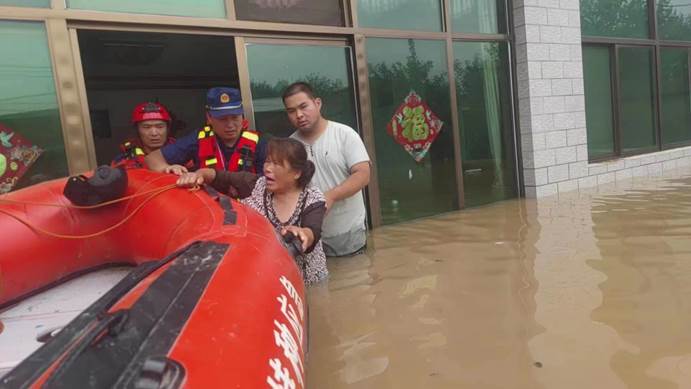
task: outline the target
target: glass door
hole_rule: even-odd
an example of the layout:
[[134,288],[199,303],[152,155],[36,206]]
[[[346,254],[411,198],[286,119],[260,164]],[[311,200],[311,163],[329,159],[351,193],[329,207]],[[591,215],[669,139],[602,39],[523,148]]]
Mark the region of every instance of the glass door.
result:
[[322,113],[325,118],[346,124],[358,130],[358,124],[353,83],[351,48],[343,41],[307,41],[276,38],[278,39],[246,39],[245,44],[249,77],[249,88],[251,92],[251,102],[255,127],[259,130],[277,136],[289,136],[293,131],[287,118],[281,97],[284,89],[290,84],[297,81],[305,81],[312,85],[316,93],[323,101]]
[[508,44],[504,42],[454,42],[454,65],[461,140],[464,191],[466,208],[515,197],[517,196],[515,153],[511,116],[511,97]]

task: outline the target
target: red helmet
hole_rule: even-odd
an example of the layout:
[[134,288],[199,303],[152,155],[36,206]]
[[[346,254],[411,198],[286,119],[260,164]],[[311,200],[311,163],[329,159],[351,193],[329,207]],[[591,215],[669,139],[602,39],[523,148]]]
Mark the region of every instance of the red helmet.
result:
[[157,103],[149,102],[145,102],[147,103],[142,103],[136,106],[132,113],[131,120],[132,124],[136,124],[143,121],[150,120],[161,120],[167,122],[169,125],[171,121],[171,117],[169,113],[161,104]]

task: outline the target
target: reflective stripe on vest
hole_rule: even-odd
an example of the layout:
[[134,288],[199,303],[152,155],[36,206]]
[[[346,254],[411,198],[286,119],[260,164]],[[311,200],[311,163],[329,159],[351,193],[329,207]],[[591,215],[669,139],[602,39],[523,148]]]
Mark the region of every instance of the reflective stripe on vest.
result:
[[126,141],[121,145],[121,149],[124,154],[124,159],[115,165],[121,165],[128,169],[133,168],[141,168],[146,166],[145,161],[145,153],[142,148],[135,146],[131,141]]
[[248,131],[243,131],[242,136],[242,137],[252,141],[255,143],[258,143],[259,141],[259,137],[258,133],[252,131],[246,130]]
[[[260,137],[259,133],[254,131],[244,130],[241,134],[230,157],[227,162],[223,157],[220,147],[213,132],[208,126],[198,132],[198,152],[199,168],[213,168],[221,170],[236,171],[246,171],[256,173],[256,169],[254,162],[256,150]],[[246,156],[249,160],[245,161]],[[220,167],[216,166],[220,163]]]

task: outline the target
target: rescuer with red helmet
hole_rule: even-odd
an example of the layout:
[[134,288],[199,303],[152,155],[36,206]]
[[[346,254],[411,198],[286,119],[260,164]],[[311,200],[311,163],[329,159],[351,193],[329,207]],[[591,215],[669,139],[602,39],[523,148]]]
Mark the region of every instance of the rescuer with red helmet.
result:
[[146,102],[137,105],[132,112],[131,119],[131,123],[137,131],[137,137],[133,139],[128,139],[120,145],[121,153],[116,156],[111,165],[123,165],[127,168],[146,168],[145,156],[150,153],[161,148],[165,145],[174,143],[176,141],[169,134],[169,130],[171,126],[172,120],[171,116],[164,106],[158,103],[150,102]]

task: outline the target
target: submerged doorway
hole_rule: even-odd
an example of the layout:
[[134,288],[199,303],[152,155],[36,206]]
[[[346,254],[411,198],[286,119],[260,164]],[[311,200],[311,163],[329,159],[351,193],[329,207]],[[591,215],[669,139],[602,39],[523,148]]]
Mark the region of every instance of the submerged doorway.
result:
[[212,36],[159,33],[91,30],[78,30],[78,37],[97,160],[98,164],[108,164],[119,151],[119,146],[123,141],[136,135],[130,123],[130,113],[137,103],[149,101],[159,102],[169,109],[173,117],[172,136],[179,137],[202,126],[204,122],[205,93],[208,88],[221,85],[239,88],[239,80],[234,38],[227,36]]

